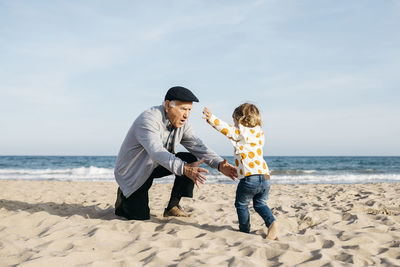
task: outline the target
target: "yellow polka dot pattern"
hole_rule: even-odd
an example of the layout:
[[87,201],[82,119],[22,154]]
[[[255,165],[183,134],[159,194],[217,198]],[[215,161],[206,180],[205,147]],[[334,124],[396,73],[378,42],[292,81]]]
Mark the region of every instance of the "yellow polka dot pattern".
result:
[[268,167],[263,158],[263,154],[262,147],[264,143],[264,133],[261,128],[262,127],[257,126],[253,128],[244,127],[243,125],[239,125],[239,127],[235,127],[222,121],[213,115],[207,122],[220,132],[230,139],[235,148],[235,159],[234,163],[236,167],[240,178],[254,174],[262,174],[269,173]]

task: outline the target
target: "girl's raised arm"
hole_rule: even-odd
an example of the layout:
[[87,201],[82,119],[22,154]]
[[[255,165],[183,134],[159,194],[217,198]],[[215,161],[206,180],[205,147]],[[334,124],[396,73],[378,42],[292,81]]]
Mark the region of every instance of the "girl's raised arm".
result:
[[218,131],[220,132],[229,138],[235,141],[239,141],[240,131],[239,129],[221,120],[211,113],[209,109],[206,106],[203,111],[203,114],[206,116],[202,118],[206,119],[209,124]]

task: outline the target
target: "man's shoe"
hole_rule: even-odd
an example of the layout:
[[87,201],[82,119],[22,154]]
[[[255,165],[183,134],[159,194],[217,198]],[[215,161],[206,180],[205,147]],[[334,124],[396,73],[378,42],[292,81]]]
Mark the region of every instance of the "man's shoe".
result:
[[183,208],[180,206],[178,205],[173,207],[169,210],[165,209],[164,212],[163,216],[166,217],[170,216],[181,217],[187,217],[191,216],[184,212]]

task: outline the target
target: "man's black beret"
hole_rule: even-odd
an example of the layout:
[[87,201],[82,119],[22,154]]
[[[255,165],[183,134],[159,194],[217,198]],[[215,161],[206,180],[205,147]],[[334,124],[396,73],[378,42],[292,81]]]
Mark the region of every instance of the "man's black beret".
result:
[[188,102],[199,102],[198,98],[188,89],[180,86],[177,86],[170,88],[166,94],[164,101],[165,100],[170,100],[170,101],[174,100],[178,100]]

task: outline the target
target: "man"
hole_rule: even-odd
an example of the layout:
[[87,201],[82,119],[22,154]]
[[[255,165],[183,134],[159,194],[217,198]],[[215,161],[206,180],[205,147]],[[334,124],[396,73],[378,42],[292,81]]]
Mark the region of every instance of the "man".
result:
[[[234,180],[237,178],[236,168],[228,163],[214,152],[204,145],[202,141],[196,136],[187,120],[189,118],[193,102],[199,102],[198,98],[187,88],[178,86],[168,89],[163,105],[153,107],[140,114],[131,127],[122,145],[118,155],[114,172],[116,180],[119,186],[117,193],[117,200],[115,204],[115,214],[129,219],[140,220],[146,220],[150,218],[149,200],[148,193],[154,179],[175,173],[175,179],[168,205],[164,212],[164,216],[188,216],[179,205],[181,197],[193,197],[194,184],[204,183],[206,179],[203,173],[208,173],[206,169],[198,167],[203,161],[211,167],[217,169],[224,174]],[[175,154],[175,150],[179,143],[190,152],[182,152]]]

